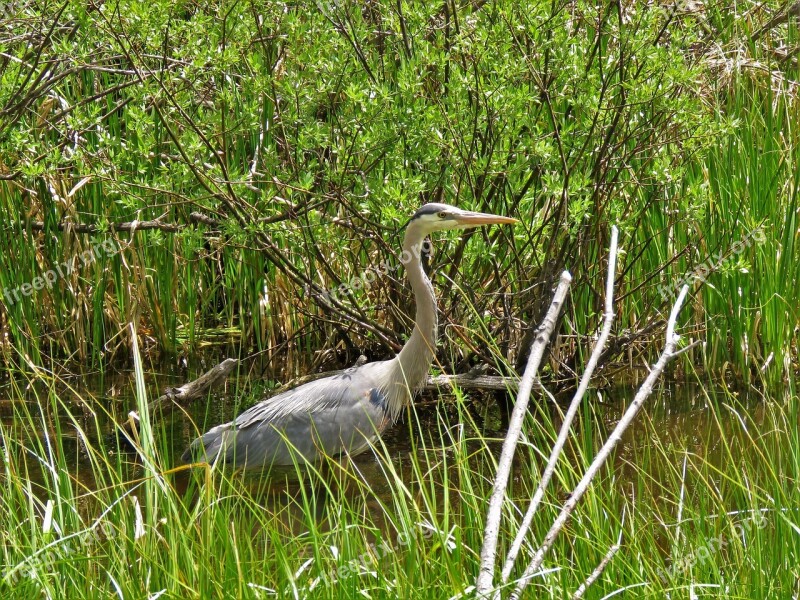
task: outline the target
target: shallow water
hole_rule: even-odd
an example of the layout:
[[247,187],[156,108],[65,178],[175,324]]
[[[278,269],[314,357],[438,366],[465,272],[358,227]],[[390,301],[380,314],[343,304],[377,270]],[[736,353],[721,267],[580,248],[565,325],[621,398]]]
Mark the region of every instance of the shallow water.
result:
[[[104,437],[105,444],[135,480],[140,469],[135,452],[112,441],[116,426],[136,407],[134,372],[122,370],[64,378],[48,388],[41,383],[29,384],[25,381],[7,382],[0,388],[0,424],[5,446],[13,446],[35,461],[47,461],[48,436],[60,436],[70,476],[86,492],[98,486],[83,438]],[[695,386],[673,384],[663,387],[648,401],[633,427],[627,431],[615,452],[615,466],[623,480],[632,477],[637,455],[653,442],[653,432],[657,432],[661,443],[674,446],[715,463],[726,460],[720,449],[720,428],[733,431],[740,427],[736,410],[722,411],[722,422],[713,418],[706,405],[709,392]],[[199,432],[230,419],[274,388],[277,376],[263,369],[233,373],[225,387],[191,404],[184,414],[176,413],[157,425],[156,431],[163,427],[166,450],[161,457],[164,470],[180,464],[180,455]],[[458,423],[455,399],[447,394],[427,393],[418,399],[412,424],[405,418],[384,434],[383,441],[398,470],[403,473],[409,461],[403,460],[422,442],[429,448],[437,448],[442,412],[450,424]],[[636,391],[632,388],[618,388],[600,393],[590,392],[592,424],[605,440]],[[479,430],[473,433],[499,440],[504,436],[505,414],[501,409],[502,395],[474,393],[464,401]],[[168,389],[194,378],[215,364],[217,359],[199,360],[193,369],[162,365],[144,374],[150,401]],[[381,461],[369,452],[352,460],[379,500],[390,500],[391,492]],[[757,423],[762,402],[753,394],[739,403]],[[22,410],[32,415],[27,426],[14,421]],[[545,408],[557,424],[561,408],[550,405]],[[30,476],[35,490],[37,473],[42,470],[30,469]],[[582,414],[578,414],[575,427],[580,430]],[[178,477],[177,486],[185,485],[185,478]]]

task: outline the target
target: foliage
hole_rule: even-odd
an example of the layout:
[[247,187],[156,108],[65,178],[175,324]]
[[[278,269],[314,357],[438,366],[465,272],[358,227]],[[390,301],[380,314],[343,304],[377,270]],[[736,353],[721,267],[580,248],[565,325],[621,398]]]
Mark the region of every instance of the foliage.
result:
[[[743,21],[721,6],[525,2],[462,3],[312,2],[139,3],[121,0],[101,3],[18,1],[0,20],[0,200],[6,233],[0,252],[0,321],[6,358],[14,347],[37,362],[41,354],[71,356],[94,363],[127,351],[118,332],[133,321],[149,348],[171,352],[196,349],[210,327],[232,327],[252,348],[280,353],[287,348],[322,350],[338,364],[352,362],[361,351],[381,357],[396,350],[409,326],[411,300],[397,268],[364,285],[364,277],[375,264],[396,265],[403,221],[420,203],[435,200],[520,217],[522,226],[440,242],[434,259],[436,284],[447,292],[450,280],[462,279],[461,294],[444,294],[442,314],[457,325],[471,315],[492,315],[491,329],[509,362],[519,355],[525,325],[537,321],[555,275],[565,267],[577,277],[567,333],[590,334],[599,322],[598,285],[610,223],[619,224],[627,253],[620,283],[621,333],[611,355],[641,352],[658,328],[675,282],[763,222],[768,240],[710,274],[693,322],[700,336],[709,331],[709,367],[731,362],[742,372],[761,367],[771,353],[770,376],[781,377],[795,340],[794,327],[775,323],[797,302],[793,215],[797,142],[792,62],[769,65],[784,87],[773,97],[769,78],[742,78],[723,52],[735,51],[762,65],[784,24],[742,44],[767,17],[764,7]],[[15,291],[92,246],[87,232],[120,248],[12,302]],[[465,336],[451,369],[493,360]],[[558,359],[574,367],[577,344],[562,344]],[[787,264],[776,278],[766,269],[775,252]],[[752,322],[763,303],[771,305],[769,321]],[[737,294],[744,269],[750,294]],[[717,325],[730,316],[742,326]]]

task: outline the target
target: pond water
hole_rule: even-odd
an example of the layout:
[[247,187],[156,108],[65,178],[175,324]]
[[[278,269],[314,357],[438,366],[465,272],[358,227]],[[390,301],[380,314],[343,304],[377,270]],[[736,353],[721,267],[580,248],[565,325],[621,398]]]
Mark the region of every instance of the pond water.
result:
[[[121,422],[136,406],[133,370],[110,371],[63,378],[49,389],[41,383],[6,382],[0,389],[0,431],[35,460],[42,460],[41,453],[47,451],[47,435],[61,437],[70,476],[86,492],[98,486],[83,438],[102,437],[110,453],[116,453],[121,464],[126,464],[133,481],[139,468],[135,452],[113,441],[115,422]],[[732,433],[740,429],[738,411],[744,406],[757,423],[763,404],[756,394],[741,398],[737,409],[714,414],[706,408],[711,392],[698,386],[673,384],[662,387],[646,404],[635,425],[626,432],[614,455],[616,467],[623,480],[636,463],[636,457],[659,436],[660,441],[717,464],[727,459],[720,447],[721,429]],[[225,387],[191,404],[184,413],[176,413],[157,426],[164,431],[165,450],[162,454],[163,468],[180,465],[180,455],[199,432],[230,419],[274,388],[278,376],[263,369],[242,369],[237,376],[234,371]],[[421,443],[436,448],[443,411],[449,423],[459,422],[454,397],[446,392],[428,392],[417,399],[415,416],[410,426],[407,417],[384,434],[383,442],[401,474],[407,464],[403,459]],[[502,393],[473,393],[466,397],[465,405],[474,419],[477,434],[497,440],[497,454],[505,431]],[[599,393],[594,391],[589,399],[594,429],[605,439],[634,395],[636,389],[623,387]],[[149,399],[154,399],[168,388],[178,386],[194,378],[218,362],[222,357],[205,358],[188,368],[163,364],[145,372]],[[352,460],[379,499],[388,501],[392,492],[379,459],[368,452]],[[561,407],[548,405],[546,410],[558,424]],[[30,415],[27,424],[19,422],[20,410]],[[36,486],[36,469],[30,469],[32,483]],[[178,477],[176,485],[184,486],[186,477]],[[580,412],[575,427],[582,426]]]

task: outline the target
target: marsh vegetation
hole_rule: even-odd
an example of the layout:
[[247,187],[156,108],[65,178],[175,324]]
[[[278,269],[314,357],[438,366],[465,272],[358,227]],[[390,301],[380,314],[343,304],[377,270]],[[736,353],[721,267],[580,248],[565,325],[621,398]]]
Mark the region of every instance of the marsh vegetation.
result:
[[[394,355],[410,330],[413,308],[398,257],[404,220],[423,202],[438,201],[519,218],[521,226],[437,238],[430,264],[442,321],[437,369],[462,374],[477,366],[502,376],[522,372],[531,331],[541,319],[563,268],[575,277],[567,305],[541,375],[549,390],[574,389],[602,319],[610,226],[620,230],[614,331],[522,554],[531,553],[609,432],[663,344],[665,320],[682,284],[691,290],[678,324],[685,343],[703,341],[672,362],[665,382],[590,488],[526,594],[563,599],[581,586],[615,544],[619,549],[585,595],[599,599],[622,589],[637,597],[792,597],[798,580],[798,404],[795,386],[800,285],[797,234],[800,152],[796,10],[783,3],[439,2],[46,2],[18,0],[0,10],[0,451],[0,593],[5,597],[466,597],[473,594],[491,484],[505,424],[501,406],[515,394],[427,394],[372,454],[319,467],[284,485],[182,464],[175,458],[198,431],[229,419],[271,389],[301,376]],[[561,405],[537,397],[532,400],[503,511],[499,551],[506,552],[558,432]],[[170,420],[149,422],[145,406],[168,385],[154,374],[183,365],[171,383],[185,380],[225,355],[239,358],[244,366],[224,390]],[[144,415],[131,448],[120,448],[114,437],[132,409]]]

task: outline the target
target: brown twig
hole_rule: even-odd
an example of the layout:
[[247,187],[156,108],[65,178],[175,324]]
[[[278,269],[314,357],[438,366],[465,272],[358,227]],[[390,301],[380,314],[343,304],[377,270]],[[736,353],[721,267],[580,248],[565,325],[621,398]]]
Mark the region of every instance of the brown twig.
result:
[[[105,226],[84,223],[60,222],[49,226],[62,231],[69,231],[82,234],[92,234],[110,231],[121,231],[158,230],[170,233],[176,233],[188,227],[187,224],[166,223],[157,219],[156,220],[142,221],[135,220],[130,222],[112,223]],[[217,226],[219,222],[199,212],[192,212],[189,216],[190,221],[212,226]],[[35,231],[45,231],[46,225],[42,220],[14,223]]]

